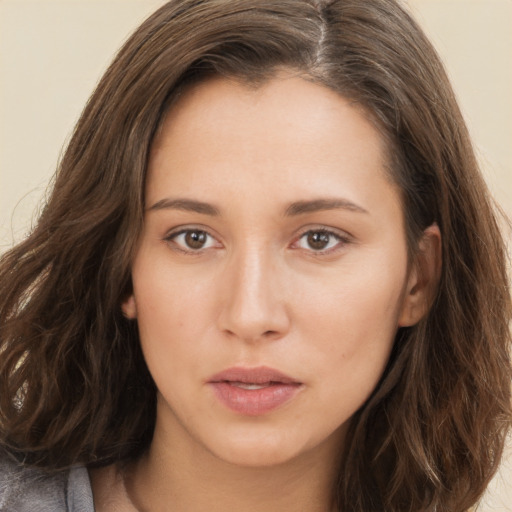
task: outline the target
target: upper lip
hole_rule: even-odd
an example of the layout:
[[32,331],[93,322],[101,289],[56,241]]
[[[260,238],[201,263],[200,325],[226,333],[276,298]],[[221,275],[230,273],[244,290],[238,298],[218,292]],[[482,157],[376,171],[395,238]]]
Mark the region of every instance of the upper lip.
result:
[[234,367],[224,370],[212,376],[208,381],[209,383],[226,382],[234,382],[258,384],[263,384],[271,382],[286,384],[300,384],[300,382],[285,374],[275,369],[263,366],[251,368]]

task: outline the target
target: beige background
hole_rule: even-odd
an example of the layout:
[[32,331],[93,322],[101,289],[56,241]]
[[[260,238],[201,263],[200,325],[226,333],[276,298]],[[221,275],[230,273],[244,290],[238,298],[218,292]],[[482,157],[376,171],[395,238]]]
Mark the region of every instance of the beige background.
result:
[[[0,252],[21,239],[30,227],[54,170],[62,147],[91,91],[114,53],[143,18],[164,2],[160,0],[0,0]],[[493,193],[508,215],[512,218],[512,0],[409,0],[411,9],[432,39],[445,61],[475,141],[486,178]],[[512,456],[510,453],[480,510],[484,512],[512,511]]]

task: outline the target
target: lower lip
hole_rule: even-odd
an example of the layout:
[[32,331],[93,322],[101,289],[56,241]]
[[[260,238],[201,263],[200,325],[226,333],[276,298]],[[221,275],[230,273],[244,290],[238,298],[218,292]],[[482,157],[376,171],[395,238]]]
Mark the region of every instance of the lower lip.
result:
[[224,405],[233,411],[244,415],[253,416],[262,415],[272,411],[282,406],[294,397],[302,386],[299,384],[290,384],[278,383],[259,389],[248,390],[235,386],[228,382],[214,382],[209,384],[211,385],[216,395]]

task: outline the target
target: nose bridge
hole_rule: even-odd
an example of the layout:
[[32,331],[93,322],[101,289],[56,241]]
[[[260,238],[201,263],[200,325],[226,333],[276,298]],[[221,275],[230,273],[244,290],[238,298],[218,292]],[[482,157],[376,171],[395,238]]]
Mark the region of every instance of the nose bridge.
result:
[[283,334],[288,329],[288,319],[282,289],[279,285],[279,266],[275,256],[264,246],[253,244],[247,244],[235,252],[226,270],[226,299],[223,306],[222,316],[222,329],[242,339],[249,341],[271,336],[275,337]]

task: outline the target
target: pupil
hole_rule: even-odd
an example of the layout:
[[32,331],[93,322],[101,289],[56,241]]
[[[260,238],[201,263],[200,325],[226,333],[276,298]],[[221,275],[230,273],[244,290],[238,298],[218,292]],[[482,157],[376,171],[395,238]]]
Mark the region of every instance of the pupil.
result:
[[325,248],[328,245],[330,236],[328,233],[320,232],[313,232],[308,234],[307,240],[311,248],[318,250]]
[[191,231],[186,233],[185,238],[186,244],[191,248],[196,249],[200,249],[206,242],[206,233],[201,231]]

